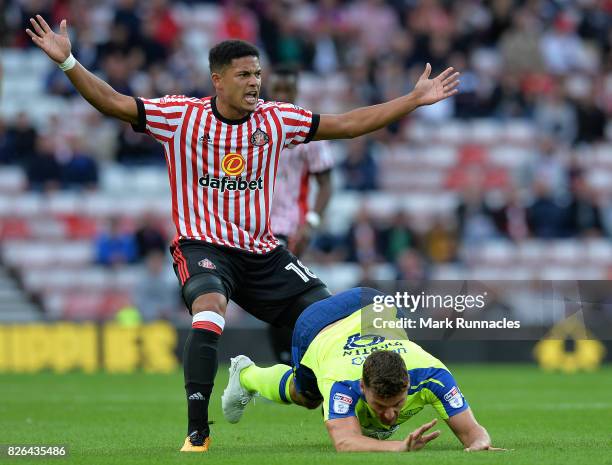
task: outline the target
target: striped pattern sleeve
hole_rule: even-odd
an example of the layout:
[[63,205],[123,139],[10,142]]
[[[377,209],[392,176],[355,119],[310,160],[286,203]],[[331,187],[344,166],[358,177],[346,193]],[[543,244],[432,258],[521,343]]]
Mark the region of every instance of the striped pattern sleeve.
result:
[[332,169],[334,165],[334,161],[331,152],[329,142],[325,141],[317,141],[307,146],[308,150],[306,161],[309,173],[321,173]]
[[138,113],[138,123],[132,126],[135,131],[147,133],[162,143],[169,142],[174,135],[177,129],[181,124],[188,105],[193,99],[183,96],[178,96],[172,95],[154,99],[136,98]]
[[299,144],[304,144],[310,142],[315,135],[318,127],[320,116],[295,105],[287,103],[279,103],[278,107],[280,111],[280,115],[285,134],[284,148],[288,148],[293,147]]

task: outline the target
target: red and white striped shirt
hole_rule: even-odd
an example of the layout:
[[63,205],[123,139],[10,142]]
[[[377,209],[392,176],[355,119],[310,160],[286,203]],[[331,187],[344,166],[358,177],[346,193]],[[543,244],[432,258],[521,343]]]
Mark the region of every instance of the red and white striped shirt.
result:
[[149,134],[163,144],[169,175],[172,197],[172,213],[177,232],[177,239],[194,239],[262,254],[272,250],[279,244],[271,232],[269,220],[279,157],[283,149],[309,142],[316,132],[320,116],[292,104],[259,100],[254,112],[240,120],[234,121],[223,118],[216,109],[215,97],[193,98],[182,96],[167,96],[159,99],[136,99],[139,111],[139,122],[133,129]]
[[318,141],[306,145],[302,145],[290,150],[284,151],[280,159],[271,215],[271,224],[273,233],[278,235],[293,236],[302,222],[308,210],[308,199],[310,175],[327,171],[333,167],[334,161],[327,141]]

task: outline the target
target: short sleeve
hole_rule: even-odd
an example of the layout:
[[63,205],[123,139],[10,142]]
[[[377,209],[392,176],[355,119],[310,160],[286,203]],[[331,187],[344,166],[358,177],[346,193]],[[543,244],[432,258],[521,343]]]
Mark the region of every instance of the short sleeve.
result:
[[444,369],[437,369],[432,380],[426,384],[426,388],[430,392],[426,394],[426,399],[436,410],[442,419],[447,419],[464,411],[469,407],[468,403],[459,389],[456,381],[450,372]]
[[183,118],[186,109],[188,105],[193,99],[183,96],[167,96],[154,99],[136,98],[138,113],[138,123],[131,126],[135,131],[147,133],[156,139],[161,142],[168,142],[174,135]]
[[308,145],[309,152],[306,161],[308,168],[308,172],[312,174],[321,173],[332,169],[334,165],[334,161],[331,152],[329,143],[326,141],[318,141]]
[[360,396],[359,394],[348,385],[341,382],[329,383],[323,394],[324,398],[323,406],[324,408],[324,420],[328,420],[356,416],[355,409]]
[[278,103],[278,106],[285,134],[285,148],[293,147],[299,144],[305,144],[311,141],[315,135],[319,124],[320,116],[293,104],[285,103]]

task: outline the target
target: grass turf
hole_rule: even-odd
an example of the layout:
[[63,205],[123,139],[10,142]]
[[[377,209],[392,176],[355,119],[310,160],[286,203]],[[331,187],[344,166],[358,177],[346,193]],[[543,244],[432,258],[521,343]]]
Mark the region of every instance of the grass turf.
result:
[[[214,464],[279,464],[286,465],[338,463],[347,464],[379,464],[411,462],[421,465],[462,464],[612,464],[612,366],[595,373],[571,375],[543,373],[534,367],[525,365],[460,365],[451,368],[478,419],[489,430],[495,445],[513,450],[502,453],[465,453],[446,425],[440,424],[442,436],[416,455],[356,454],[337,455],[331,447],[319,411],[309,411],[293,406],[281,406],[257,399],[256,404],[250,405],[240,424],[230,425],[224,421],[220,408],[220,395],[227,379],[226,367],[220,368],[209,417],[214,420],[211,451],[207,454],[180,454],[178,450],[184,439],[185,405],[181,374],[167,375],[94,375],[72,374],[0,375],[0,444],[67,444],[71,453],[66,458],[0,458],[2,463],[113,464],[164,464],[204,462]],[[403,438],[414,428],[436,416],[433,409],[428,408],[403,425],[393,439]]]

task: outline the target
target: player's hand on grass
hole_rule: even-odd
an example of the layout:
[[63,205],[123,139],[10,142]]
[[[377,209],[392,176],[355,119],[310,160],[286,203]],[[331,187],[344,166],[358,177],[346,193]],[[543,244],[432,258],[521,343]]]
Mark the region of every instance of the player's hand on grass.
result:
[[502,448],[493,447],[489,445],[482,445],[484,446],[477,445],[473,445],[469,447],[464,449],[465,452],[485,451],[508,451],[508,449]]
[[34,31],[26,28],[26,33],[31,37],[33,42],[47,54],[50,58],[58,63],[62,63],[70,56],[71,50],[71,45],[67,31],[67,23],[65,19],[60,22],[60,34],[53,32],[45,20],[40,15],[36,15],[36,18],[29,18]]
[[430,105],[456,94],[458,91],[457,86],[460,84],[458,79],[460,72],[452,72],[455,70],[451,67],[448,68],[435,78],[429,79],[431,71],[431,66],[428,62],[424,71],[416,84],[412,93],[416,98],[419,106],[426,105]]
[[485,451],[507,451],[507,449],[502,448],[492,447],[490,443],[490,438],[489,440],[488,435],[486,439],[482,439],[476,440],[469,445],[469,446],[464,449],[465,452]]
[[418,428],[413,432],[403,441],[406,447],[405,451],[417,451],[423,448],[429,442],[436,438],[440,435],[440,431],[435,431],[426,435],[423,434],[429,430],[437,423],[437,419],[434,419],[430,422],[425,424]]

